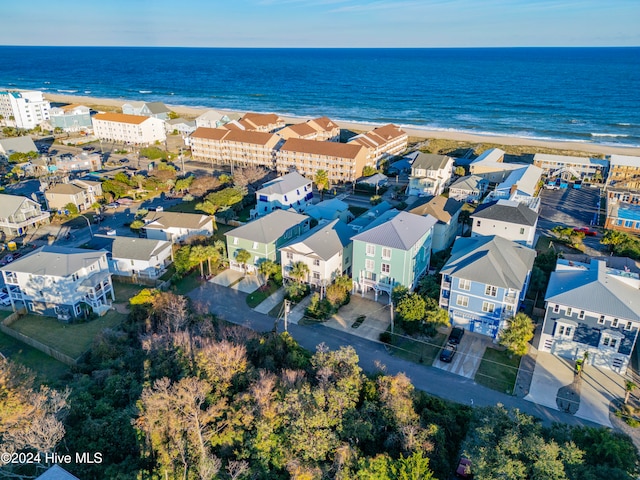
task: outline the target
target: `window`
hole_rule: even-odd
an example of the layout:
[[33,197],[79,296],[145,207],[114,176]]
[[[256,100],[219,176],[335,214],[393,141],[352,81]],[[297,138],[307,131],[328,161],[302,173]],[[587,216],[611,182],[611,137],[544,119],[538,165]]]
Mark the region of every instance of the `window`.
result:
[[602,345],[605,346],[612,348],[615,348],[618,340],[608,336],[604,336],[602,341]]
[[258,247],[258,242],[253,242],[253,245],[252,247],[255,251]]
[[567,307],[566,310],[566,316],[571,316],[572,314],[572,309],[571,307]]
[[287,259],[292,260],[294,256],[292,252],[287,252],[286,257]]
[[561,336],[569,337],[572,335],[573,331],[573,327],[567,325],[559,324],[558,327],[557,334]]
[[316,280],[320,280],[320,273],[315,271],[313,273],[313,279]]
[[458,295],[456,299],[456,305],[464,307],[468,307],[469,297],[460,295]]
[[559,313],[559,308],[560,310],[559,304],[558,306],[557,304],[553,306],[553,313]]
[[238,237],[234,237],[233,240],[233,245],[238,245]]
[[512,312],[513,310],[513,305],[511,304],[506,304],[505,306],[505,310],[508,312]]
[[481,224],[481,221],[479,220],[476,221],[476,225],[478,228]]
[[383,248],[382,251],[382,258],[386,260],[392,259],[391,258],[391,249],[389,248]]
[[485,289],[485,295],[496,297],[497,295],[497,287],[489,285],[487,285]]
[[313,265],[315,266],[319,266],[320,264],[320,260],[318,259],[314,259],[313,261]]
[[580,319],[584,319],[585,317],[585,311],[583,310],[582,309],[579,313],[578,318]]
[[495,308],[495,304],[493,303],[487,302],[483,302],[482,309],[483,312],[489,313],[493,313]]
[[459,279],[459,287],[462,291],[463,290],[469,291],[471,287],[471,281],[466,279]]
[[604,315],[600,315],[600,316],[598,320],[598,324],[604,324],[605,322],[605,317]]
[[375,256],[375,245],[367,244],[366,245],[366,255],[369,256]]
[[384,274],[389,274],[390,272],[390,264],[381,263],[381,272]]
[[612,322],[612,327],[618,327],[618,322],[620,321],[616,318],[614,318]]
[[373,260],[367,259],[365,262],[365,269],[368,271],[373,271],[374,269],[374,265],[375,265]]
[[631,330],[632,328],[633,323],[630,321],[626,323],[625,330]]
[[525,232],[525,228],[520,228],[520,235],[523,235]]

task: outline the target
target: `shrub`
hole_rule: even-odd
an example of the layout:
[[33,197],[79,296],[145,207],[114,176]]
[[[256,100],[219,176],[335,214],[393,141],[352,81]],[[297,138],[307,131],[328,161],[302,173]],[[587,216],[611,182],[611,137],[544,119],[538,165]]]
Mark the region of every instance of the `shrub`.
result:
[[383,343],[387,344],[391,344],[392,342],[392,335],[390,332],[386,331],[383,332],[379,334],[379,340]]

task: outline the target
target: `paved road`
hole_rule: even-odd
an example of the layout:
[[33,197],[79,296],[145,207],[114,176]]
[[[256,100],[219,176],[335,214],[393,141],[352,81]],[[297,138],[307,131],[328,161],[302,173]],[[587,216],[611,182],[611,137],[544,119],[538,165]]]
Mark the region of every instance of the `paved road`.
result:
[[[379,365],[384,365],[385,371],[391,374],[403,372],[411,379],[416,388],[444,399],[468,405],[483,406],[495,405],[500,402],[507,407],[513,407],[542,419],[545,424],[556,422],[578,425],[598,426],[597,424],[505,394],[478,385],[473,380],[431,367],[427,367],[397,358],[389,353],[384,344],[368,340],[320,325],[304,326],[290,324],[289,331],[299,344],[312,352],[320,343],[324,343],[332,349],[350,345],[354,347],[359,355],[361,367],[368,372],[379,372]],[[245,303],[246,294],[207,282],[189,294],[193,301],[203,305],[223,319],[262,332],[273,331],[275,319],[251,310]],[[282,332],[282,323],[277,330]]]

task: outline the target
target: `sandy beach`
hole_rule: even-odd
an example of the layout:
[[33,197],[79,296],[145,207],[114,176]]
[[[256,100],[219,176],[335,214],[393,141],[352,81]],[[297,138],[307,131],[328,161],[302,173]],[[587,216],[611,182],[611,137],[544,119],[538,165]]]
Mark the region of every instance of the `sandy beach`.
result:
[[[640,156],[640,148],[604,145],[586,142],[582,142],[541,140],[506,136],[477,135],[454,131],[439,131],[414,128],[410,128],[400,125],[410,136],[425,139],[442,139],[475,143],[488,143],[507,146],[530,146],[536,148],[545,148],[561,150],[568,150],[598,154],[616,154],[636,156]],[[62,103],[77,103],[92,107],[99,106],[120,108],[128,100],[122,99],[101,98],[44,93],[45,98],[51,102]],[[234,113],[241,114],[245,112],[234,112],[223,109],[212,108],[208,109],[184,106],[171,105],[167,104],[170,109],[178,114],[191,118],[195,118],[204,112],[212,109],[224,113]],[[333,119],[341,128],[360,131],[366,131],[372,129],[372,125],[354,122],[346,122]],[[302,122],[313,117],[293,117],[280,115],[289,124]]]

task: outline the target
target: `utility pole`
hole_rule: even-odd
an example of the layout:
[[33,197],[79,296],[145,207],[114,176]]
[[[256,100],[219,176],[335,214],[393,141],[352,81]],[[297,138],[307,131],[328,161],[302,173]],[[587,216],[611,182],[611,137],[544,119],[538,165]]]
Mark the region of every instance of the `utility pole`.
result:
[[394,331],[394,306],[392,301],[390,304],[390,310],[391,328],[391,332],[393,335]]
[[288,332],[288,315],[290,308],[290,301],[285,299],[284,302],[284,326],[285,332]]

